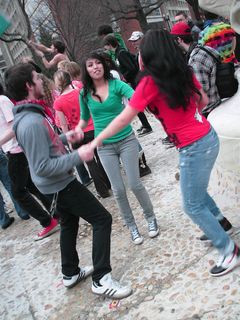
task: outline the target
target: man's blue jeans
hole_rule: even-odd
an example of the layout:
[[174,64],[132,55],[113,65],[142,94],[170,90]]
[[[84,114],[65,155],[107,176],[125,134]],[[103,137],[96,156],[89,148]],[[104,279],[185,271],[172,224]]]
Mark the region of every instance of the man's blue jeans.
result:
[[219,151],[219,141],[216,132],[212,128],[207,135],[188,146],[179,149],[180,161],[180,181],[184,210],[192,220],[195,223],[201,228],[204,233],[212,242],[215,247],[219,250],[221,254],[227,254],[233,249],[234,243],[220,225],[218,221],[224,218],[219,209],[214,201],[210,196],[207,191],[210,175]]
[[[0,180],[5,188],[9,194],[10,197],[13,202],[16,211],[20,218],[28,216],[27,212],[22,209],[17,202],[13,197],[11,187],[11,183],[10,178],[8,174],[8,160],[5,154],[0,150]],[[9,219],[9,217],[6,213],[4,207],[4,202],[1,194],[0,199],[0,224],[1,226],[7,223]]]

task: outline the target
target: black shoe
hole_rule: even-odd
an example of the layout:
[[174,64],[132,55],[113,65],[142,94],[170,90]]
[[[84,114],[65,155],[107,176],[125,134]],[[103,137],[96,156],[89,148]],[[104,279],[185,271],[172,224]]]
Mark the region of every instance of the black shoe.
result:
[[8,222],[2,226],[2,229],[7,229],[14,221],[15,220],[14,217],[10,217]]
[[143,129],[139,132],[138,137],[141,137],[146,135],[152,133],[152,128],[141,128]]
[[231,253],[225,256],[221,256],[218,262],[210,271],[210,275],[214,276],[215,277],[224,275],[228,273],[234,269],[236,267],[240,265],[240,251],[237,245],[235,243],[234,249]]
[[162,144],[166,146],[168,148],[170,148],[175,147],[174,143],[169,140],[171,139],[167,136],[166,138],[162,139]]
[[97,192],[97,196],[99,199],[102,198],[107,198],[111,196],[111,195],[109,191],[102,193]]
[[[223,219],[219,221],[219,222],[222,227],[229,235],[233,232],[233,228],[231,223],[224,217]],[[202,235],[199,239],[202,241],[207,241],[209,240],[207,236],[206,235]]]
[[176,182],[177,181],[181,180],[180,179],[180,172],[177,172],[175,175]]
[[86,187],[89,186],[93,181],[92,177],[88,182],[82,184]]
[[143,127],[141,126],[140,128],[136,130],[139,134],[142,130],[143,128]]
[[143,165],[145,166],[140,165],[139,167],[140,177],[147,176],[145,175],[151,174],[151,169],[147,166],[149,165]]
[[30,218],[30,216],[29,215],[25,215],[23,216],[18,216],[23,220],[29,220]]

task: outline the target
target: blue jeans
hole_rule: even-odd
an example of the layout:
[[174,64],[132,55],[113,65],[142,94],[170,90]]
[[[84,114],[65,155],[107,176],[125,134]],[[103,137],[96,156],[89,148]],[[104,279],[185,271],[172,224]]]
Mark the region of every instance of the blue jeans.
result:
[[221,254],[227,254],[233,249],[234,243],[220,225],[218,221],[224,217],[214,201],[210,196],[207,191],[210,175],[219,151],[219,141],[216,132],[212,128],[207,135],[188,146],[179,149],[180,171],[180,181],[184,210],[192,220],[195,223],[201,228],[204,233],[212,242],[215,247],[219,250]]
[[[1,151],[0,152],[0,180],[7,191],[14,205],[16,211],[20,218],[28,216],[27,212],[22,209],[17,202],[13,197],[11,187],[11,183],[10,178],[8,174],[8,160],[5,154]],[[1,194],[0,201],[0,225],[3,225],[7,223],[9,219],[9,217],[6,213],[4,207],[4,202]]]
[[140,178],[139,173],[138,159],[139,157],[139,144],[134,134],[132,134],[121,141],[110,144],[107,144],[98,148],[98,153],[102,164],[106,172],[111,184],[114,196],[120,210],[121,214],[125,221],[126,225],[130,228],[136,225],[132,210],[130,207],[119,164],[119,159],[121,159],[128,181],[129,187],[135,195],[143,210],[145,218],[148,222],[152,221],[155,217],[151,200]]

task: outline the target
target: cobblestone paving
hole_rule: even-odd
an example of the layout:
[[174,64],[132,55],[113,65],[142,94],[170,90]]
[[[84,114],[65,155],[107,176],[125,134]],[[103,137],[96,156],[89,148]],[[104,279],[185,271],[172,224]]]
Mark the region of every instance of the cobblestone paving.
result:
[[[240,320],[240,314],[240,268],[222,278],[216,279],[209,276],[208,270],[218,257],[216,251],[210,245],[202,244],[198,239],[201,233],[182,212],[179,185],[175,178],[177,170],[177,152],[174,148],[166,150],[161,141],[165,136],[161,127],[154,118],[149,117],[155,132],[139,139],[145,151],[148,163],[152,170],[152,174],[142,178],[152,200],[161,230],[161,235],[154,239],[149,239],[147,233],[147,226],[140,209],[133,195],[129,191],[129,197],[140,231],[144,237],[144,243],[140,246],[136,246],[131,243],[129,233],[123,224],[113,198],[103,199],[102,202],[113,215],[112,242],[112,253],[111,258],[114,277],[126,284],[131,284],[134,290],[133,295],[121,301],[114,307],[111,300],[93,295],[91,291],[91,280],[88,279],[69,291],[64,288],[61,281],[59,245],[59,232],[39,242],[33,242],[34,235],[38,232],[39,226],[35,220],[22,221],[13,213],[15,220],[14,224],[5,231],[0,230],[0,320],[55,320],[59,319],[72,320],[94,320],[98,319],[107,320],[159,320]],[[87,225],[80,225],[79,237],[77,246],[79,250],[81,265],[91,264],[91,228]],[[240,244],[239,219],[239,209],[226,203],[224,214],[231,220],[235,227],[234,238]],[[94,192],[92,185],[90,189]]]

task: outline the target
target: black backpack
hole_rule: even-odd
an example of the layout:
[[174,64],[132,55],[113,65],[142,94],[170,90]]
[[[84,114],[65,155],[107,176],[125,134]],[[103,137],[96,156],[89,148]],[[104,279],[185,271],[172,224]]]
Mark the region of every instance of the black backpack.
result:
[[222,63],[219,58],[215,57],[209,50],[202,46],[200,48],[206,52],[212,57],[213,57],[216,62],[217,69],[216,74],[216,84],[220,98],[222,99],[231,97],[237,92],[238,88],[238,82],[234,75],[235,71],[234,63],[231,62],[227,63]]

